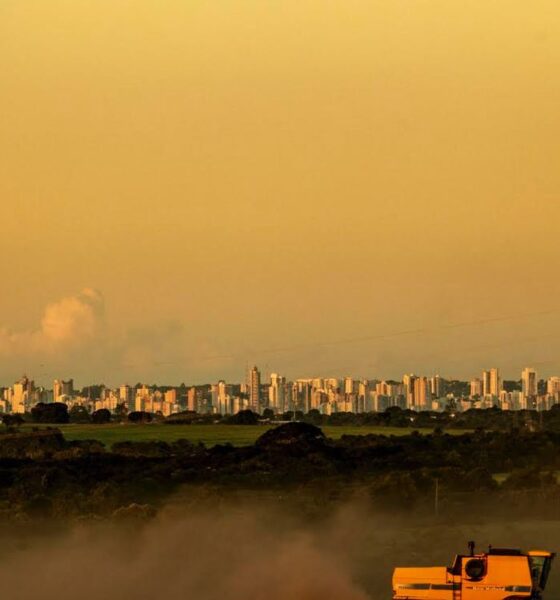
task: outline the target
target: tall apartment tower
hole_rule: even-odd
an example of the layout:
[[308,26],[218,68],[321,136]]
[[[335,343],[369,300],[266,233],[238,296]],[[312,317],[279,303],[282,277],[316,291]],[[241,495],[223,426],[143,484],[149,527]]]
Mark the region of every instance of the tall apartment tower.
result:
[[431,378],[429,382],[430,384],[430,390],[432,397],[436,398],[440,398],[444,395],[443,382],[439,375],[435,375],[435,376]]
[[53,385],[53,401],[58,402],[62,396],[66,396],[71,397],[74,395],[73,378],[66,381],[62,380],[55,379]]
[[196,387],[192,386],[194,387],[189,388],[187,394],[187,410],[193,412],[198,412],[199,408],[198,398],[197,391]]
[[471,398],[475,397],[479,397],[483,396],[483,384],[481,379],[476,378],[470,381],[470,396]]
[[119,403],[126,405],[127,410],[132,411],[134,410],[134,406],[135,390],[128,385],[124,384],[119,387]]
[[501,382],[498,368],[493,368],[488,371],[483,371],[482,376],[482,380],[483,396],[491,396],[498,397],[500,393],[501,389]]
[[18,382],[13,385],[11,396],[11,404],[12,412],[17,413],[25,413],[29,408],[29,403],[32,395],[35,389],[34,382],[28,379],[27,376],[23,376]]
[[406,396],[406,404],[407,408],[412,408],[416,405],[415,392],[415,382],[417,378],[414,374],[407,374],[403,376],[404,392]]
[[212,405],[219,414],[224,415],[231,412],[230,400],[231,398],[230,392],[232,386],[228,386],[224,380],[220,380],[216,386],[212,386]]
[[531,398],[535,398],[538,394],[537,389],[537,375],[536,371],[532,368],[525,368],[522,372],[522,392],[525,399]]
[[547,394],[552,395],[554,395],[560,393],[560,377],[556,376],[552,377],[550,377],[547,382]]
[[354,393],[354,382],[352,377],[345,377],[344,382],[344,394],[345,394],[349,395]]
[[426,410],[431,408],[431,395],[428,378],[424,377],[417,377],[414,381],[414,403],[413,407],[418,410]]
[[286,382],[285,378],[275,373],[271,373],[271,381],[269,389],[269,406],[275,413],[284,412],[285,408],[286,390]]
[[53,383],[53,402],[58,402],[59,397],[62,395],[62,385],[60,380],[56,379],[55,379]]
[[492,395],[498,397],[502,389],[501,379],[499,374],[499,370],[496,368],[491,368],[490,371],[490,390]]
[[73,379],[70,379],[66,381],[62,380],[61,383],[61,387],[62,395],[72,397],[74,394]]
[[255,365],[251,370],[249,374],[248,380],[249,394],[249,408],[255,412],[259,412],[260,410],[261,401],[260,394],[261,376],[260,372]]

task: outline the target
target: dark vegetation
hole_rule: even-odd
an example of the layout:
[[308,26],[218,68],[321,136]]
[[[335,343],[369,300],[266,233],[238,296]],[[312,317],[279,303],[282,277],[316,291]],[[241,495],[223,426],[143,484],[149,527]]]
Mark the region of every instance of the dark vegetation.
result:
[[555,405],[551,410],[538,412],[534,410],[504,411],[496,407],[487,409],[470,409],[461,413],[450,407],[448,411],[441,412],[404,410],[398,407],[392,407],[382,412],[356,413],[342,412],[325,415],[314,409],[305,414],[300,411],[290,411],[276,416],[267,408],[261,415],[246,409],[234,415],[199,414],[187,411],[169,416],[163,422],[169,424],[183,424],[187,425],[222,422],[228,424],[238,424],[249,425],[264,421],[300,421],[318,426],[355,426],[398,427],[414,429],[443,429],[509,431],[527,430],[531,431],[544,430],[560,432],[560,405]]
[[269,409],[264,409],[262,416],[250,410],[244,410],[234,415],[204,414],[188,411],[175,414],[165,418],[160,414],[138,411],[126,412],[124,405],[120,405],[113,415],[106,409],[100,409],[90,415],[84,407],[74,406],[69,411],[65,403],[38,403],[31,411],[30,415],[2,415],[3,424],[10,426],[17,426],[25,421],[47,424],[86,423],[104,424],[111,422],[149,423],[155,421],[176,425],[211,424],[221,423],[233,425],[255,425],[261,422],[279,422],[298,421],[319,426],[357,426],[394,427],[414,429],[433,429],[486,430],[490,431],[515,432],[523,430],[560,432],[560,403],[547,411],[524,410],[518,411],[504,411],[496,407],[487,409],[472,409],[462,412],[455,411],[451,403],[447,411],[441,412],[404,410],[398,407],[392,407],[382,412],[357,413],[343,412],[325,415],[314,409],[305,414],[299,411],[276,415]]
[[[384,436],[380,435],[345,436],[336,441],[326,438],[320,428],[308,423],[288,423],[264,433],[252,446],[236,448],[227,444],[209,448],[182,440],[169,444],[161,441],[115,443],[109,453],[98,441],[67,442],[57,428],[43,428],[24,433],[6,432],[0,436],[0,517],[64,519],[85,515],[107,516],[132,505],[157,507],[177,491],[208,489],[216,496],[248,490],[309,498],[321,509],[358,495],[376,508],[390,513],[403,510],[416,511],[419,516],[434,514],[436,485],[438,510],[441,517],[465,513],[466,506],[476,519],[499,506],[499,516],[557,515],[560,505],[560,489],[554,472],[560,469],[560,433],[551,431],[477,431],[460,435],[449,435],[437,430],[431,435]],[[501,485],[494,476],[497,472],[510,474]]]
[[31,417],[34,422],[39,423],[58,423],[63,424],[69,422],[69,416],[67,404],[61,402],[47,403],[39,402],[31,410]]

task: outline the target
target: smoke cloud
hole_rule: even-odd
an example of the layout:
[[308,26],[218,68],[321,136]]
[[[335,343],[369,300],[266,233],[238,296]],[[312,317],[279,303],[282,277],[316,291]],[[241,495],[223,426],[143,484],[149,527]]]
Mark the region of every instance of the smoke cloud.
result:
[[0,328],[0,354],[12,356],[21,355],[46,354],[87,344],[99,334],[104,314],[104,302],[102,294],[95,289],[86,288],[77,294],[47,305],[38,328],[33,330],[14,332],[6,328]]
[[[18,532],[17,542],[2,540],[0,555],[0,575],[5,593],[12,600],[39,598],[47,600],[160,600],[369,600],[390,597],[392,569],[396,566],[429,566],[450,564],[455,553],[465,551],[467,540],[476,539],[479,549],[488,545],[556,550],[560,536],[560,522],[541,521],[460,523],[420,522],[412,515],[386,519],[353,502],[327,518],[306,520],[302,513],[295,518],[290,507],[281,503],[229,502],[226,510],[210,499],[202,509],[183,502],[164,509],[156,519],[141,527],[135,522],[79,525],[66,534],[25,540]],[[560,590],[558,568],[553,568],[547,596],[552,597]]]
[[101,293],[93,289],[87,288],[77,295],[65,298],[46,307],[41,323],[41,336],[53,345],[81,342],[90,340],[98,334],[104,311],[104,302]]
[[[105,317],[105,299],[100,291],[90,288],[86,288],[77,294],[60,299],[47,305],[37,326],[28,330],[13,331],[5,327],[0,327],[0,384],[6,385],[24,372],[48,386],[54,377],[73,377],[85,384],[97,380],[110,385],[136,381],[181,382],[177,378],[194,371],[206,372],[209,381],[231,365],[231,358],[223,355],[227,352],[223,347],[210,344],[204,339],[192,339],[187,333],[183,322],[178,319],[141,323],[124,331],[117,323],[107,323]],[[209,356],[214,358],[209,361],[204,358]]]

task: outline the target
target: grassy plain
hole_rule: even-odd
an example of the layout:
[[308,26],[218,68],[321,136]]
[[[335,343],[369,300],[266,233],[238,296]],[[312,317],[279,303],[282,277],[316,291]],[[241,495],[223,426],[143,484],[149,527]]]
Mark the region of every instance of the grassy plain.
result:
[[[110,447],[113,443],[123,441],[146,441],[155,440],[171,442],[181,439],[187,439],[195,443],[201,442],[208,446],[230,443],[236,446],[250,445],[271,426],[265,425],[227,425],[223,424],[203,425],[127,424],[102,425],[80,424],[57,425],[62,431],[66,439],[71,440],[95,439]],[[336,439],[344,435],[365,435],[369,434],[400,435],[410,434],[414,429],[389,427],[353,426],[326,426],[322,428],[326,436]],[[465,432],[458,430],[450,430],[449,433],[461,434]],[[423,429],[419,433],[431,433],[431,429]]]

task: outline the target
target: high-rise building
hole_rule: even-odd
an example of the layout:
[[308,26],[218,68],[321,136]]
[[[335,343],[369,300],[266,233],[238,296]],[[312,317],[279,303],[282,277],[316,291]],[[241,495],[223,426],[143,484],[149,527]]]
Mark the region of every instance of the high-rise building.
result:
[[152,412],[153,406],[153,394],[151,389],[145,385],[143,385],[136,389],[135,397],[134,402],[134,411],[141,411]]
[[187,410],[193,412],[198,412],[198,398],[197,391],[196,387],[190,387],[187,393]]
[[275,373],[271,373],[271,381],[269,389],[269,406],[275,413],[284,412],[286,401],[286,379]]
[[70,398],[74,397],[73,378],[66,381],[57,379],[55,379],[53,385],[53,402],[59,402],[63,396]]
[[313,390],[312,380],[300,379],[293,382],[291,398],[292,401],[289,410],[300,410],[305,413],[309,411],[312,406]]
[[407,408],[412,408],[416,405],[415,396],[415,380],[418,378],[412,374],[407,374],[403,376],[404,393],[406,398],[406,404]]
[[17,413],[25,413],[30,407],[30,401],[35,388],[34,382],[28,379],[26,375],[24,377],[14,384],[11,391],[10,399],[12,412]]
[[164,392],[164,401],[169,404],[174,405],[177,403],[177,391],[174,387]]
[[427,410],[431,408],[431,394],[427,377],[418,377],[414,379],[414,403],[411,407],[420,410]]
[[214,411],[222,415],[230,414],[232,409],[231,406],[231,386],[227,384],[224,380],[220,380],[216,385],[211,386],[212,406]]
[[470,381],[470,396],[471,398],[478,397],[480,397],[479,398],[483,396],[483,384],[481,379],[477,378],[476,378]]
[[370,386],[369,381],[364,379],[364,380],[359,381],[357,398],[358,402],[358,412],[369,412],[370,408],[369,404],[370,394]]
[[502,389],[502,384],[499,372],[499,369],[493,367],[490,371],[490,389],[492,395],[498,397]]
[[493,368],[488,371],[483,371],[482,378],[483,396],[488,396],[499,397],[501,389],[501,381],[499,373],[499,369]]
[[58,402],[58,398],[62,395],[61,386],[61,382],[57,379],[55,379],[53,383],[53,402]]
[[352,378],[353,377],[345,377],[344,382],[344,394],[349,394],[347,395],[354,393],[354,382]]
[[334,390],[338,389],[340,387],[340,383],[338,378],[328,378],[324,380],[324,388],[327,390],[331,389]]
[[433,398],[440,398],[444,395],[443,382],[442,378],[438,375],[433,376],[435,377],[430,378],[430,393]]
[[260,372],[255,365],[251,370],[249,374],[248,380],[249,396],[249,408],[255,412],[260,412],[261,403],[260,390],[261,380],[261,376]]
[[325,383],[323,379],[321,378],[314,378],[312,381],[312,385],[313,389],[318,390],[324,389],[325,387]]
[[485,369],[482,373],[482,378],[481,376],[482,384],[483,396],[487,396],[490,395],[490,372],[486,370]]
[[390,385],[385,381],[378,381],[375,386],[375,392],[377,395],[384,396],[388,396],[390,395],[389,391]]
[[560,377],[556,376],[552,376],[554,377],[550,377],[547,381],[547,394],[551,395],[555,395],[560,393]]
[[538,394],[537,389],[537,375],[536,371],[532,368],[525,368],[522,372],[522,391],[524,398],[529,399],[535,399]]
[[70,379],[66,381],[62,380],[61,383],[61,387],[62,395],[70,397],[73,397],[74,395],[73,379]]
[[133,411],[134,409],[135,390],[131,386],[127,385],[121,385],[119,389],[119,402],[125,405],[128,411]]

